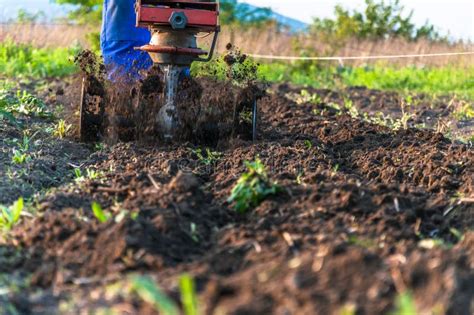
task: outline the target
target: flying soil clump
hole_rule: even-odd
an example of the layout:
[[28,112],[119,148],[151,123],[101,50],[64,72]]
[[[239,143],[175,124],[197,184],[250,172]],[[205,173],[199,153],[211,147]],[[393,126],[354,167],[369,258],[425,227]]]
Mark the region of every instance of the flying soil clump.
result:
[[[219,73],[213,76],[213,71],[203,71],[196,77],[183,77],[178,87],[176,99],[178,111],[175,141],[217,146],[233,138],[248,140],[252,139],[252,112],[254,102],[265,96],[264,87],[256,81],[257,65],[249,61],[246,56],[241,54],[229,45],[229,52],[210,66],[219,69]],[[92,52],[85,51],[76,57],[76,62],[82,70],[84,78],[84,91],[81,120],[83,140],[88,141],[103,139],[113,142],[124,141],[137,141],[155,143],[160,143],[163,133],[160,129],[157,118],[161,108],[165,105],[164,88],[165,84],[163,72],[159,66],[155,65],[137,83],[132,83],[128,77],[112,82],[106,78],[104,66]]]

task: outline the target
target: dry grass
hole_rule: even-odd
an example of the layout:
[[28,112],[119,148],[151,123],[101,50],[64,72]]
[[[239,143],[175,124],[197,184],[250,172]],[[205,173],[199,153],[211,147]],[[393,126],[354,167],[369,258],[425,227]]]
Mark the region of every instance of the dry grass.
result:
[[87,46],[86,34],[92,31],[92,28],[85,26],[81,26],[62,24],[33,24],[29,25],[21,24],[0,24],[0,42],[11,40],[17,43],[30,44],[36,47],[69,47],[78,43],[84,47]]
[[[239,30],[225,29],[220,38],[219,51],[223,51],[227,42],[235,43],[242,51],[257,54],[292,56],[297,56],[303,54],[301,47],[304,47],[304,54],[310,56],[355,56],[388,55],[446,53],[465,51],[474,51],[474,45],[461,43],[454,44],[438,43],[434,43],[422,40],[415,42],[409,42],[405,40],[375,41],[362,41],[353,39],[343,43],[338,43],[337,47],[329,45],[323,42],[315,36],[311,37],[302,35],[296,36],[273,29],[267,29],[262,31],[248,30]],[[424,66],[450,66],[465,67],[474,65],[474,55],[468,55],[464,56],[460,56],[425,58],[414,58],[393,60],[385,61],[388,63],[403,66],[409,65]],[[381,61],[370,61],[363,60],[346,62],[349,65],[356,65],[358,66]]]
[[[223,52],[227,43],[231,42],[238,46],[242,51],[249,53],[293,56],[302,54],[300,47],[305,47],[305,54],[313,56],[358,56],[381,55],[417,54],[468,51],[474,51],[474,45],[459,43],[455,44],[433,43],[427,41],[409,42],[402,40],[378,41],[379,42],[351,40],[337,45],[338,47],[331,46],[323,42],[316,37],[296,36],[271,28],[260,30],[251,29],[247,30],[224,28],[219,40],[218,52]],[[87,47],[86,35],[95,29],[88,27],[62,24],[50,25],[36,25],[2,24],[0,28],[0,42],[9,38],[18,43],[28,43],[40,47],[68,47],[75,43],[80,43],[83,47]],[[403,66],[409,65],[424,66],[448,66],[465,67],[474,65],[474,55],[461,56],[426,58],[414,58],[385,61],[391,64]],[[364,65],[368,63],[378,61],[350,61],[347,65]],[[202,41],[209,42],[209,37]],[[298,41],[298,48],[294,45]]]

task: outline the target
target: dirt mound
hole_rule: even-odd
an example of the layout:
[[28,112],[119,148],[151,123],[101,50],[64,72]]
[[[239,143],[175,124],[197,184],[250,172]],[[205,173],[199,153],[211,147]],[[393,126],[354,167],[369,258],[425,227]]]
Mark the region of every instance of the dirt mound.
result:
[[[72,209],[66,209],[60,212],[47,212],[42,216],[27,223],[14,236],[20,246],[28,249],[26,254],[29,258],[20,268],[33,272],[32,284],[43,287],[71,284],[81,278],[104,276],[132,270],[160,269],[191,261],[201,256],[209,249],[212,230],[228,220],[229,214],[210,204],[210,197],[201,190],[201,182],[193,175],[180,172],[167,184],[158,186],[155,180],[144,174],[130,180],[127,185],[129,197],[123,207],[129,210],[120,221],[115,220],[105,224],[99,224],[91,215],[89,211],[82,211],[81,215]],[[128,193],[125,189],[119,193]],[[147,184],[141,181],[146,178]]]

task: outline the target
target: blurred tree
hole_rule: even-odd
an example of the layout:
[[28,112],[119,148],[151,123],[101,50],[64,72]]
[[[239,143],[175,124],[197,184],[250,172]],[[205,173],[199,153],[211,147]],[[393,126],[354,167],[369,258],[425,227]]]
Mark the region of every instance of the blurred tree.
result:
[[56,3],[61,4],[75,5],[78,7],[74,10],[69,13],[69,19],[81,24],[88,24],[99,25],[101,21],[102,15],[102,8],[103,0],[54,0]]
[[35,13],[31,13],[24,9],[19,9],[21,10],[18,10],[17,16],[12,22],[22,23],[25,24],[34,24],[39,22],[42,20],[46,20],[46,14],[42,11],[40,11]]
[[335,6],[335,19],[324,19],[316,18],[310,28],[312,33],[317,33],[328,42],[333,41],[340,41],[351,38],[368,39],[386,39],[398,37],[404,38],[408,40],[416,40],[422,38],[426,38],[432,40],[440,40],[444,39],[439,34],[432,25],[427,23],[418,29],[412,21],[413,11],[406,15],[404,14],[405,8],[401,5],[399,0],[390,1],[388,2],[376,0],[365,0],[365,9],[362,13],[356,10],[350,11],[339,5]]

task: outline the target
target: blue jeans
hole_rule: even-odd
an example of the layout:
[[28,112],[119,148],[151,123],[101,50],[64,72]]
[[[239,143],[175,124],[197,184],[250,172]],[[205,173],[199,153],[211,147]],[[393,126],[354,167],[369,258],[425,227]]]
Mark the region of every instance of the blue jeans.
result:
[[152,61],[147,53],[140,51],[134,50],[134,47],[138,47],[149,43],[151,35],[147,29],[135,27],[136,19],[136,14],[134,8],[135,0],[104,0],[102,29],[101,34],[101,49],[105,64],[110,78],[116,80],[123,77],[135,80],[140,77],[139,71],[147,69],[152,66]]

